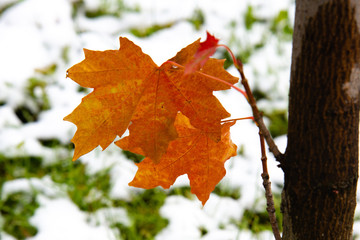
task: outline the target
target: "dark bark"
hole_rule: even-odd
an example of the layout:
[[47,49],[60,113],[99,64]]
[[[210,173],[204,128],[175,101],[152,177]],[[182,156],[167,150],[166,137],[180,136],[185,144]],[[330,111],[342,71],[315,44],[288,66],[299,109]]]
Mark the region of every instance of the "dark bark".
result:
[[329,240],[352,239],[352,230],[354,214],[356,203],[356,191],[358,175],[359,119],[360,53],[360,1],[339,0],[296,0],[296,17],[295,24],[289,100],[289,113],[288,144],[284,160],[281,165],[285,174],[285,182],[282,203],[282,209],[284,216],[283,231],[283,239],[300,239],[309,240],[324,239]]

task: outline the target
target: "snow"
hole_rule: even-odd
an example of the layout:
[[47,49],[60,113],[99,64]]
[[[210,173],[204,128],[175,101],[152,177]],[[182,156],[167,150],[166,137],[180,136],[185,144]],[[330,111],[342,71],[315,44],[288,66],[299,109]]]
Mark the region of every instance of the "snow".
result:
[[26,192],[30,193],[34,192],[38,192],[50,197],[58,196],[60,195],[64,195],[59,188],[59,186],[52,182],[50,178],[49,177],[45,177],[41,179],[36,178],[24,179],[17,179],[5,182],[3,186],[1,197],[2,199],[6,199],[7,196],[13,193],[20,192]]
[[33,178],[29,179],[18,179],[6,182],[3,187],[1,199],[5,199],[9,194],[22,191],[25,192],[37,192],[37,201],[40,205],[35,214],[29,222],[38,228],[39,234],[28,239],[34,240],[61,239],[87,239],[91,240],[106,239],[113,240],[118,239],[115,232],[110,229],[110,225],[116,221],[128,226],[130,223],[126,211],[121,208],[104,208],[99,210],[92,214],[87,213],[80,211],[76,205],[68,198],[65,190],[60,185],[53,183],[49,177],[45,177],[42,179]]
[[[0,65],[7,67],[2,69],[1,80],[5,82],[23,81],[33,74],[34,70],[52,63],[56,61],[60,57],[61,47],[71,43],[72,39],[75,35],[73,29],[71,18],[71,10],[67,1],[61,0],[48,1],[40,0],[28,0],[17,4],[4,13],[1,17],[0,26],[0,52],[2,53],[0,59]],[[20,65],[22,71],[17,71]]]
[[[251,4],[258,17],[274,16],[282,9],[289,9],[290,19],[294,19],[294,1],[226,0],[127,0],[123,3],[130,8],[140,7],[141,12],[124,12],[121,17],[107,16],[89,19],[82,14],[73,18],[71,4],[75,1],[67,0],[23,0],[0,14],[0,102],[6,102],[0,108],[0,153],[10,156],[28,155],[43,156],[47,164],[55,162],[58,154],[41,145],[37,139],[56,139],[68,144],[76,129],[73,124],[61,120],[78,105],[85,94],[77,91],[78,85],[66,77],[66,69],[84,59],[83,48],[95,50],[119,49],[119,36],[126,37],[135,43],[159,65],[176,54],[181,49],[199,38],[204,39],[207,30],[220,39],[223,44],[231,43],[234,38],[239,39],[244,46],[261,40],[265,27],[256,23],[250,31],[245,31],[243,15]],[[231,129],[232,139],[239,147],[244,145],[244,153],[227,161],[225,165],[227,173],[221,183],[232,188],[240,187],[242,194],[241,198],[236,200],[211,194],[209,200],[203,208],[198,200],[190,200],[180,196],[169,196],[160,211],[162,216],[169,219],[169,225],[155,238],[159,240],[172,239],[204,239],[208,240],[227,239],[273,239],[271,232],[263,232],[257,237],[247,230],[241,231],[230,223],[230,219],[238,219],[246,208],[252,208],[256,199],[262,199],[263,194],[259,141],[257,128],[249,119],[238,123]],[[33,240],[62,239],[73,240],[118,239],[118,233],[109,228],[112,218],[129,225],[129,220],[125,210],[117,208],[103,209],[91,214],[80,211],[68,197],[60,186],[52,182],[50,178],[46,177],[40,179],[19,179],[6,182],[3,187],[1,199],[13,192],[37,189],[40,193],[37,198],[40,205],[31,219],[31,223],[38,228],[38,234],[29,239]],[[258,104],[265,109],[287,108],[287,100],[291,50],[291,42],[280,45],[274,36],[268,36],[265,47],[251,55],[249,62],[244,68],[251,85],[271,93],[272,102],[263,101]],[[134,193],[143,191],[128,186],[138,168],[123,157],[116,146],[112,145],[103,151],[99,148],[81,158],[89,173],[94,173],[106,168],[111,168],[110,174],[112,185],[110,196],[116,199],[129,199]],[[41,113],[37,122],[22,124],[16,116],[13,109],[22,105],[32,105],[25,95],[28,79],[38,76],[40,70],[44,69],[55,63],[57,67],[53,75],[46,77],[46,90],[51,108]],[[234,118],[250,116],[251,110],[243,96],[235,91],[214,93]],[[154,24],[164,24],[173,23],[171,27],[157,32],[146,38],[139,38],[128,33],[131,28],[145,28]],[[283,174],[271,154],[268,153],[268,166],[272,182],[280,185],[283,181]],[[197,8],[204,12],[206,21],[198,32],[186,19],[190,19]],[[85,9],[95,10],[102,4],[102,0],[85,0]],[[274,139],[281,150],[285,151],[286,135]],[[174,186],[182,186],[190,184],[185,175],[178,178]],[[0,8],[17,0],[1,0]],[[209,232],[202,238],[198,228],[204,228]],[[1,233],[0,239],[13,240],[5,233]],[[232,42],[231,46],[236,53],[238,45]],[[236,70],[232,68],[228,71],[237,76]],[[273,189],[277,192],[282,191],[273,184]],[[263,208],[265,203],[258,203],[258,208]],[[116,0],[107,1],[112,7]],[[232,28],[234,21],[238,26]],[[66,51],[67,61],[63,56]]]
[[[239,229],[229,224],[230,219],[235,219],[242,215],[243,210],[238,201],[228,198],[222,198],[211,193],[211,197],[204,207],[199,203],[177,196],[168,197],[164,206],[161,210],[163,216],[168,218],[170,222],[169,226],[160,233],[157,237],[158,240],[163,240],[168,239],[177,240],[188,239],[192,240],[201,239],[211,240],[228,239],[256,239],[249,231],[239,231]],[[272,233],[268,232],[262,232],[258,239],[273,239]],[[201,228],[210,231],[203,237],[201,237],[199,229]],[[219,226],[225,226],[220,230]]]
[[[76,205],[70,200],[65,198],[51,199],[43,197],[39,197],[39,201],[41,206],[36,212],[34,216],[31,219],[31,223],[38,228],[39,233],[33,237],[27,239],[32,240],[46,240],[51,239],[55,240],[72,239],[82,239],[93,240],[104,239],[115,240],[116,237],[112,231],[110,231],[108,227],[101,224],[93,224],[89,222],[87,214],[80,212]],[[121,216],[122,212],[118,215]]]

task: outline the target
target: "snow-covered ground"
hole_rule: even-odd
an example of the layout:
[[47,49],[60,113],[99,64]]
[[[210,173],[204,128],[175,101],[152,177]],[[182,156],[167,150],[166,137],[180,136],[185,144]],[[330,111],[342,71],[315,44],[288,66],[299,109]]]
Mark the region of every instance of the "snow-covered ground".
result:
[[[16,0],[0,0],[0,9],[12,3],[16,3],[0,15],[0,104],[0,136],[0,153],[10,156],[42,156],[48,165],[56,161],[63,152],[52,150],[40,144],[39,139],[57,139],[64,144],[69,143],[76,129],[74,125],[61,120],[78,105],[85,93],[77,91],[78,85],[66,77],[66,69],[85,58],[82,49],[102,50],[119,48],[118,36],[127,37],[142,48],[159,65],[176,54],[179,50],[199,38],[204,38],[207,30],[220,39],[222,43],[230,45],[234,52],[240,51],[236,38],[245,46],[261,41],[269,26],[265,24],[256,24],[248,31],[244,26],[244,14],[252,4],[257,17],[266,19],[276,16],[281,9],[288,10],[292,22],[294,15],[294,1],[225,0],[127,0],[123,3],[130,8],[139,8],[141,11],[125,11],[118,17],[108,15],[95,18],[88,18],[79,10],[74,17],[73,8],[74,0],[26,0],[17,2]],[[232,139],[239,147],[243,146],[244,150],[243,154],[233,158],[226,163],[227,174],[221,182],[224,186],[241,189],[241,197],[237,200],[212,194],[204,207],[197,199],[190,200],[181,196],[169,196],[160,211],[162,216],[169,219],[169,225],[158,234],[156,239],[204,239],[208,240],[227,239],[273,239],[271,232],[265,231],[255,237],[249,230],[240,230],[234,224],[230,224],[231,218],[239,219],[246,208],[255,208],[255,203],[262,209],[264,205],[259,144],[257,129],[250,121],[240,121],[231,129]],[[111,218],[129,225],[129,221],[126,211],[121,208],[112,208],[102,209],[90,214],[80,211],[60,186],[47,177],[7,181],[3,186],[1,199],[14,191],[37,189],[40,193],[37,200],[40,206],[30,220],[31,224],[38,228],[38,233],[28,240],[54,240],[58,239],[77,240],[118,239],[118,234],[111,229]],[[268,35],[263,47],[253,53],[244,68],[250,84],[270,94],[271,100],[261,102],[260,107],[270,109],[286,109],[291,50],[291,41],[280,41],[276,36]],[[111,166],[112,197],[116,198],[129,199],[134,191],[141,191],[127,186],[136,172],[136,166],[122,155],[117,147],[111,145],[104,153],[99,148],[84,156],[79,160],[87,164],[87,171],[94,173]],[[40,112],[37,121],[23,124],[16,115],[14,110],[19,106],[25,106],[36,112],[39,107],[27,94],[29,79],[41,76],[56,64],[56,70],[45,76],[46,82],[44,89],[38,86],[34,89],[35,98],[41,99],[45,90],[50,108]],[[251,111],[241,94],[234,91],[215,93],[233,118],[251,116]],[[162,25],[172,22],[172,26],[161,30],[145,38],[136,37],[128,31],[132,28],[146,28],[155,24]],[[269,153],[269,170],[272,182],[280,185],[283,181],[283,174]],[[109,8],[115,8],[117,0],[85,0],[85,10],[97,10],[105,1]],[[188,21],[197,9],[201,9],[206,21],[198,30]],[[179,186],[188,185],[187,177],[182,175],[174,185]],[[282,136],[275,140],[283,151],[286,144],[286,137]],[[0,240],[10,240],[14,238],[1,231]],[[206,228],[208,232],[201,238],[200,227]],[[231,67],[229,71],[237,77],[236,71]],[[273,189],[279,194],[280,190],[274,184]]]

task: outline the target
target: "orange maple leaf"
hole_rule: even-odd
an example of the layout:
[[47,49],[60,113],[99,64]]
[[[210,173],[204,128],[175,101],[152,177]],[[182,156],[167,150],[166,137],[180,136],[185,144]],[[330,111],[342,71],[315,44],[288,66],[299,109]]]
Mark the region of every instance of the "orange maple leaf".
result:
[[[204,205],[208,199],[210,194],[218,183],[225,175],[226,171],[224,167],[224,162],[231,157],[236,155],[236,145],[230,140],[230,128],[236,122],[226,122],[221,127],[221,141],[215,142],[204,132],[192,126],[188,118],[179,112],[174,125],[180,137],[170,143],[168,150],[162,157],[159,163],[155,164],[151,159],[145,158],[141,163],[137,164],[138,170],[135,177],[128,185],[148,189],[160,186],[164,188],[169,188],[179,175],[187,174],[190,180],[191,192],[195,194],[202,203]],[[128,136],[116,142],[117,145],[123,149],[131,151],[139,154],[143,154],[140,148],[133,147],[129,147]]]
[[199,48],[200,44],[199,39],[183,49],[173,58],[158,67],[149,56],[143,53],[139,47],[126,38],[120,38],[120,50],[94,51],[84,49],[85,59],[68,70],[67,76],[83,87],[94,88],[93,92],[83,98],[81,104],[70,114],[63,119],[77,124],[77,130],[72,140],[75,145],[74,160],[89,152],[99,145],[104,149],[118,136],[122,136],[126,129],[129,128],[130,134],[127,141],[130,148],[139,147],[146,156],[157,162],[166,151],[170,142],[177,138],[178,134],[174,126],[176,115],[180,111],[189,118],[192,125],[205,133],[215,141],[219,141],[221,137],[221,125],[220,121],[230,115],[212,93],[213,91],[229,89],[228,85],[215,80],[209,75],[234,85],[238,80],[223,69],[224,60],[208,59],[201,70],[184,76],[184,66],[192,59]]

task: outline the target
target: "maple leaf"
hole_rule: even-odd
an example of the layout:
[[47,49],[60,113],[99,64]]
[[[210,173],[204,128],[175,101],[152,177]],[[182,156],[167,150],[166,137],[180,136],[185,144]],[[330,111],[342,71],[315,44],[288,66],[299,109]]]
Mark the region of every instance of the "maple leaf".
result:
[[120,50],[94,51],[84,49],[85,59],[72,67],[67,72],[67,76],[83,87],[94,88],[93,92],[83,98],[81,104],[70,114],[63,119],[77,124],[77,130],[72,140],[75,145],[74,160],[89,152],[99,145],[104,149],[118,136],[122,136],[126,129],[129,128],[130,134],[128,140],[130,148],[139,147],[146,156],[157,162],[166,151],[170,142],[179,137],[173,123],[179,110],[189,118],[192,125],[204,132],[215,141],[219,141],[221,137],[221,126],[220,121],[230,115],[212,93],[213,91],[229,89],[228,85],[215,80],[209,75],[232,84],[237,82],[238,78],[234,77],[224,70],[223,65],[225,60],[209,59],[205,62],[201,70],[184,76],[184,66],[192,60],[200,46],[200,40],[196,41],[180,51],[176,56],[158,67],[149,56],[143,53],[139,47],[126,38],[120,38]]
[[207,33],[207,37],[205,41],[204,42],[200,42],[200,45],[192,60],[190,62],[186,64],[185,69],[185,74],[189,74],[194,72],[202,68],[206,62],[215,52],[218,45],[219,39],[216,38],[208,32]]
[[[226,171],[224,167],[224,162],[231,157],[236,155],[236,145],[230,140],[230,128],[236,122],[226,122],[221,127],[221,141],[215,142],[204,132],[192,126],[188,118],[179,112],[174,125],[180,137],[170,143],[168,150],[162,157],[159,163],[155,164],[151,159],[146,158],[138,164],[138,170],[135,177],[128,185],[148,189],[160,186],[167,189],[172,185],[179,175],[187,174],[190,180],[191,192],[195,194],[202,203],[204,205],[208,199],[210,194],[218,183],[225,175]],[[126,137],[114,143],[123,149],[139,154],[143,154],[140,148],[133,147],[129,147],[127,137]]]

